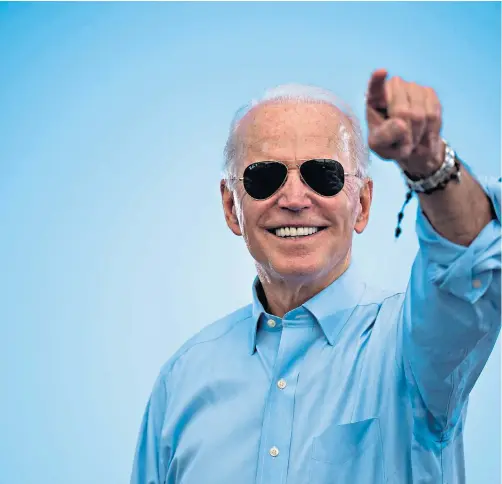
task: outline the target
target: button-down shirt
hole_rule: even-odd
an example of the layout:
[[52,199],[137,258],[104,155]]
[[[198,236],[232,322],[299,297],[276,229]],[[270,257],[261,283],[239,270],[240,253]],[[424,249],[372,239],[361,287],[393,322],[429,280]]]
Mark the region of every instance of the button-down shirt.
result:
[[464,483],[463,436],[468,396],[494,346],[500,329],[500,281],[501,259],[500,192],[499,184],[485,187],[497,215],[468,247],[461,247],[440,237],[419,210],[416,227],[420,246],[405,293],[386,292],[364,283],[353,265],[322,292],[280,318],[266,313],[259,296],[260,285],[255,279],[252,303],[203,329],[188,342],[164,365],[154,386],[142,422],[131,480],[132,484],[344,484]]

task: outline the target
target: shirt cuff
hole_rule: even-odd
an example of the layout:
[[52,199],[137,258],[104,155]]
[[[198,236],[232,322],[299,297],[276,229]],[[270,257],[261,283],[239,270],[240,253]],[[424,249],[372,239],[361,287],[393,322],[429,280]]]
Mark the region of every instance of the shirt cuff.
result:
[[419,204],[416,227],[421,254],[427,261],[427,276],[430,282],[462,299],[474,303],[485,294],[492,280],[493,270],[501,268],[501,252],[500,248],[501,234],[501,187],[500,178],[498,182],[482,183],[474,174],[468,165],[463,163],[464,168],[476,179],[492,202],[496,218],[486,225],[471,244],[467,247],[456,244],[446,239],[436,232],[423,213]]

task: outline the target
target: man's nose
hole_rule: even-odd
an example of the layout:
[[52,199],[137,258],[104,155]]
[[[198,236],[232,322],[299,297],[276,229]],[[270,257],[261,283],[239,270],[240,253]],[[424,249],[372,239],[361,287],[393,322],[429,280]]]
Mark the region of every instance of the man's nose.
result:
[[278,203],[279,207],[293,211],[300,211],[310,207],[312,203],[309,192],[309,189],[302,180],[298,169],[290,169],[288,173],[288,177],[285,183],[279,193]]

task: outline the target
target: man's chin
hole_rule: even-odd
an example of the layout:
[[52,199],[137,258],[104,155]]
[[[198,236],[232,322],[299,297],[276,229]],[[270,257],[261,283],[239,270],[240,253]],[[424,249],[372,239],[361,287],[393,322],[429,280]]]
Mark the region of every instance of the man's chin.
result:
[[322,274],[323,270],[323,265],[318,261],[309,261],[305,259],[301,260],[282,260],[275,263],[273,260],[271,265],[273,270],[279,277],[287,279],[295,279],[314,278]]

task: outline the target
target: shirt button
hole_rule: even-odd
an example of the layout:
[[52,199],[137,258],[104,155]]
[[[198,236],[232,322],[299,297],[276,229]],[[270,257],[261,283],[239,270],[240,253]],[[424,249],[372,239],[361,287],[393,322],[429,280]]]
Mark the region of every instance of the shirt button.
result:
[[276,326],[276,322],[272,319],[271,319],[267,321],[267,325],[271,328],[274,328]]
[[285,380],[284,379],[280,379],[277,383],[278,388],[282,390],[283,389],[287,386],[287,384]]
[[279,450],[278,448],[274,446],[269,451],[270,455],[273,457],[277,457],[279,454]]
[[481,287],[481,281],[478,279],[473,280],[473,284],[472,282],[473,287],[477,289]]

